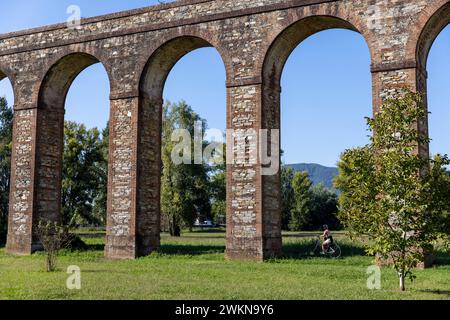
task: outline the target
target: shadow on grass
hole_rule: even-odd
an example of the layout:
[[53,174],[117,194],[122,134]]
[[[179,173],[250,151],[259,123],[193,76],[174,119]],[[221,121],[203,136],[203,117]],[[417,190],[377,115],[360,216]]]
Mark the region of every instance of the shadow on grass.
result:
[[[286,244],[283,247],[283,257],[281,258],[288,259],[304,259],[306,258],[317,257],[311,253],[314,250],[315,244],[313,241],[307,241],[303,242]],[[366,252],[362,246],[351,245],[346,243],[338,243],[341,248],[342,253],[341,258],[356,256],[366,256]]]
[[188,233],[194,234],[199,233],[203,234],[205,233],[220,234],[224,234],[226,233],[226,229],[222,228],[195,228],[190,232]]
[[[170,255],[187,255],[192,256],[208,254],[223,254],[225,251],[225,246],[217,245],[162,245],[159,253]],[[287,244],[283,246],[283,254],[282,259],[303,259],[311,257],[310,254],[313,248],[311,242],[303,242],[301,243]],[[342,251],[342,257],[359,256],[365,256],[365,250],[361,247],[348,245],[348,244],[341,245]]]
[[163,244],[158,252],[169,255],[192,256],[208,254],[223,254],[225,251],[225,246],[217,245],[171,245]]
[[417,290],[420,292],[425,293],[429,293],[439,295],[444,295],[450,297],[450,290]]
[[441,266],[445,266],[450,265],[450,252],[446,252],[438,251],[436,255],[436,258],[435,265]]

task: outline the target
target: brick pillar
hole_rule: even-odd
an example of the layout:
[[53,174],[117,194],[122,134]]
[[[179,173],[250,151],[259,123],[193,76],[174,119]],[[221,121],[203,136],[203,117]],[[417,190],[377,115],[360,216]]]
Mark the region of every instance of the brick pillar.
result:
[[138,104],[139,100],[136,98],[112,99],[111,103],[109,154],[108,194],[107,217],[107,231],[105,253],[107,258],[118,259],[133,259],[137,256],[136,247],[136,232],[137,186],[136,182],[137,172],[137,132]]
[[[272,176],[262,176],[262,169],[259,156],[259,133],[265,126],[262,120],[262,84],[251,84],[249,85],[229,85],[228,92],[228,104],[227,127],[234,130],[234,136],[230,132],[227,137],[227,230],[227,246],[226,255],[228,259],[245,260],[256,260],[260,261],[279,254],[281,250],[281,214],[277,205],[279,192],[278,175]],[[237,135],[238,130],[253,130],[258,136],[247,139],[239,139]],[[237,156],[236,151],[246,147],[245,162]],[[249,150],[256,147],[256,153],[252,154]]]
[[160,248],[160,186],[162,165],[161,154],[162,114],[163,101],[162,98],[152,99],[148,97],[143,93],[140,99],[139,111],[138,166],[139,173],[138,178],[138,201],[137,232],[138,256],[145,256]]
[[[406,88],[424,94],[423,107],[427,109],[427,101],[426,97],[427,87],[427,73],[424,67],[420,67],[414,61],[408,61],[404,62],[400,62],[374,66],[372,68],[373,94],[373,104],[374,112],[375,114],[386,99],[394,97],[400,93],[402,89]],[[418,152],[425,157],[429,157],[429,146],[427,144],[418,146]],[[428,122],[426,118],[424,122],[418,123],[418,129],[428,135]]]
[[265,165],[266,169],[272,165],[271,169],[262,176],[263,190],[263,230],[264,252],[264,257],[275,257],[282,254],[282,219],[281,212],[282,208],[281,185],[281,125],[280,112],[281,86],[272,84],[263,84],[261,116],[262,127],[269,131],[274,129],[279,131],[278,141],[274,140],[278,138],[269,133],[267,143],[269,149],[271,142],[277,142],[278,150],[272,150],[269,152],[277,152],[277,163],[272,163],[269,165]]
[[9,206],[9,214],[8,233],[6,251],[13,254],[28,255],[32,253],[32,239],[34,207],[34,200],[35,164],[36,132],[37,112],[36,108],[22,109],[16,103],[14,114],[12,160],[11,167],[11,188]]
[[[160,133],[160,120],[155,120],[150,105],[143,103],[139,97],[111,99],[110,140],[108,200],[107,235],[105,253],[107,258],[116,259],[131,259],[148,254],[160,247],[159,229]],[[152,106],[159,109],[160,103]]]
[[[382,105],[385,99],[392,98],[399,94],[401,89],[408,88],[413,91],[424,94],[423,107],[427,109],[427,72],[425,68],[414,62],[401,62],[384,65],[372,66],[374,113],[376,113]],[[423,251],[425,256],[422,263],[417,266],[420,268],[427,268],[433,265],[435,257],[427,252]],[[415,152],[426,158],[430,157],[428,144],[420,144]],[[428,127],[428,119],[425,119],[424,121],[417,123],[417,129],[428,136],[429,132]],[[379,264],[391,264],[391,261],[385,261],[379,260]]]
[[42,248],[40,241],[36,238],[35,227],[40,220],[61,223],[61,194],[62,172],[62,161],[64,130],[64,108],[54,108],[44,102],[38,108],[20,109],[15,110],[14,117],[12,168],[10,203],[10,212],[7,251],[18,254],[30,254],[34,251]]

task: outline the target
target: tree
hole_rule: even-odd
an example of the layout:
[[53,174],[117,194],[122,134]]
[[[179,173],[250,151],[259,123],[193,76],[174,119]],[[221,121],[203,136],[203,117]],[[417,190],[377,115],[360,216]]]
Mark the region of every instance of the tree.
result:
[[8,218],[9,197],[10,187],[11,161],[12,141],[13,114],[13,110],[9,107],[5,98],[0,97],[0,243],[4,242],[6,238]]
[[367,248],[368,254],[376,254],[387,261],[391,261],[399,276],[401,290],[405,290],[405,278],[414,279],[413,269],[423,260],[425,254],[437,239],[444,237],[436,224],[442,219],[442,212],[448,212],[450,203],[449,194],[450,187],[449,180],[444,167],[450,164],[449,159],[445,156],[436,156],[433,160],[417,152],[417,146],[429,144],[429,140],[425,133],[417,128],[426,121],[427,113],[423,107],[420,95],[407,91],[399,98],[387,100],[373,119],[368,119],[368,126],[374,134],[369,145],[343,152],[339,165],[339,174],[334,185],[343,192],[340,197],[340,218],[353,236],[368,235],[371,239]]
[[282,208],[281,212],[282,216],[282,229],[285,230],[289,229],[289,225],[291,220],[292,214],[291,212],[293,208],[295,196],[293,187],[292,186],[292,181],[294,177],[294,170],[291,168],[283,167],[281,173],[281,188]]
[[105,172],[106,163],[104,147],[99,131],[96,128],[88,130],[83,124],[78,124],[74,122],[65,122],[64,133],[63,173],[62,178],[62,211],[63,223],[72,227],[82,224],[92,224],[101,225],[105,220],[101,217],[97,217],[92,214],[95,201],[99,194],[103,193],[106,181]]
[[106,225],[107,207],[108,168],[109,150],[109,121],[105,128],[102,132],[102,136],[100,148],[101,150],[101,160],[97,164],[96,162],[97,170],[95,171],[98,175],[98,183],[96,195],[93,201],[92,215],[94,221],[98,221],[102,226]]
[[[189,143],[192,149],[196,122],[202,122],[202,131],[206,130],[206,121],[199,117],[186,102],[182,101],[178,103],[168,103],[164,105],[163,114],[162,155],[162,162],[163,168],[161,182],[161,210],[166,221],[168,221],[170,234],[173,236],[180,236],[182,226],[192,228],[197,217],[202,216],[210,217],[211,213],[211,207],[210,198],[208,193],[209,187],[209,178],[208,174],[209,168],[207,164],[194,164],[194,156],[191,151],[190,158],[190,164],[175,164],[172,158],[172,154],[177,143],[172,140],[172,134],[175,129],[184,129],[188,131],[190,135],[190,139]],[[207,143],[201,140],[202,145]]]
[[311,222],[310,219],[311,189],[312,183],[307,172],[295,172],[292,182],[292,186],[294,193],[294,203],[291,212],[290,230],[294,231],[300,231]]
[[57,265],[57,260],[60,250],[70,247],[70,243],[75,239],[75,236],[69,232],[69,228],[66,226],[62,226],[55,222],[51,222],[40,220],[37,226],[36,233],[40,242],[41,242],[45,253],[46,272],[55,272]]
[[210,194],[212,202],[211,210],[213,221],[217,224],[225,224],[226,220],[226,172],[220,167],[214,174],[210,176]]
[[333,230],[337,230],[341,228],[340,220],[337,218],[338,208],[338,198],[337,194],[333,191],[326,188],[323,184],[319,184],[311,188],[310,215],[310,220],[311,222],[307,229],[312,230],[317,230],[326,224]]

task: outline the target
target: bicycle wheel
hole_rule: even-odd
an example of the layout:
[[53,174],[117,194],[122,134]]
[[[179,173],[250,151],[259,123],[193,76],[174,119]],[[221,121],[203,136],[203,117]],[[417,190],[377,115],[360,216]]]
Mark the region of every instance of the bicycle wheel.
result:
[[336,243],[335,242],[332,246],[333,250],[333,252],[331,256],[334,258],[339,258],[341,255],[341,250],[340,246]]
[[319,242],[320,241],[314,240],[312,242],[312,252],[311,250],[310,255],[318,255],[321,249],[321,246]]

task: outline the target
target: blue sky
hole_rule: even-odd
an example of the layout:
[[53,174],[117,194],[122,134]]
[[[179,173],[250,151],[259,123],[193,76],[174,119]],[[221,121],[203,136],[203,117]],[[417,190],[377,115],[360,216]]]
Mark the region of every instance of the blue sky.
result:
[[[284,163],[311,162],[334,166],[343,149],[364,144],[368,141],[364,117],[372,113],[370,62],[368,48],[362,36],[354,32],[343,30],[330,30],[315,35],[302,42],[289,58],[282,80],[282,147],[285,152]],[[225,129],[226,102],[225,73],[219,54],[211,48],[194,51],[179,61],[170,74],[164,92],[165,99],[172,101],[186,100],[204,118],[208,120],[209,128]],[[0,20],[0,33],[65,21],[68,16],[65,9],[72,4],[79,4],[83,18],[154,4],[158,2],[154,0],[16,0],[2,3],[3,16]],[[450,58],[450,26],[436,40],[431,52],[428,66],[429,76],[430,133],[433,139],[431,152],[450,153]],[[72,85],[66,103],[66,119],[85,123],[90,127],[104,127],[109,115],[109,86],[106,74],[101,65],[95,65],[82,72]],[[11,104],[13,99],[10,84],[5,80],[0,82],[0,96],[6,95]]]

